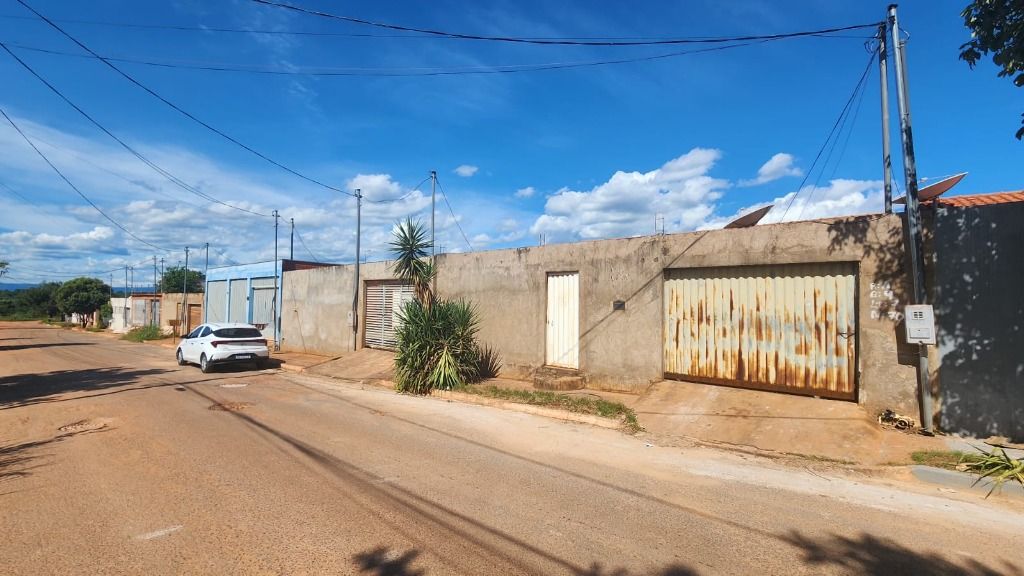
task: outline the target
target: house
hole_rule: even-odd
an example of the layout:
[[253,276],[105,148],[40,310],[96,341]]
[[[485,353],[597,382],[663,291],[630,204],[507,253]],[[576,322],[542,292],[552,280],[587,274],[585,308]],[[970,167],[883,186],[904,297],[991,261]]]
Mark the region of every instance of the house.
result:
[[133,293],[125,297],[111,297],[112,316],[110,328],[113,332],[122,333],[127,332],[131,329],[148,325],[160,325],[160,316],[162,295],[158,293]]

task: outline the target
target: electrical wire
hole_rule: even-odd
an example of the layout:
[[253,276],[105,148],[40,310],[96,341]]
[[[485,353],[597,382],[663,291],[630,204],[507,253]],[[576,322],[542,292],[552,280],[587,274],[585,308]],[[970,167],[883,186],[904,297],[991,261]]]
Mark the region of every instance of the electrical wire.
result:
[[319,263],[321,262],[312,252],[308,247],[305,242],[300,232],[296,227],[295,232],[300,241],[301,245],[305,248],[306,252],[310,255],[315,262]]
[[[196,26],[151,24],[73,19],[59,19],[53,18],[53,22],[132,29],[180,31],[189,32],[299,36],[357,38],[404,39],[436,39],[447,40],[456,39],[446,36],[408,33],[402,34],[381,34],[308,31],[217,27],[200,25]],[[547,37],[540,36],[528,38],[542,40],[668,40],[674,37],[654,36],[632,36],[578,37]],[[828,38],[852,38],[863,39],[867,37],[850,35],[828,34],[819,37]],[[0,15],[0,18],[26,20],[35,20],[30,16]]]
[[302,179],[328,189],[351,196],[352,194],[336,187],[329,185],[295,170],[271,158],[218,129],[178,106],[122,70],[104,58],[35,9],[23,0],[16,1],[87,52],[98,59],[121,76],[174,110],[198,124],[269,163]]
[[765,35],[722,37],[680,38],[649,40],[587,40],[555,38],[551,39],[467,34],[379,22],[353,17],[334,14],[270,0],[249,0],[255,3],[293,11],[309,15],[395,31],[412,32],[428,35],[455,39],[544,45],[603,46],[641,46],[735,42],[740,41],[777,40],[869,28],[876,28],[882,23],[878,22],[817,30]]
[[144,240],[133,233],[124,226],[112,218],[97,205],[66,177],[31,140],[4,110],[0,107],[0,113],[33,149],[50,167],[60,178],[99,213],[118,228],[134,239],[146,245],[158,250],[166,252],[171,251]]
[[17,190],[4,182],[0,181],[0,186],[6,190],[11,194],[24,201],[29,204],[39,207],[39,204],[27,197]]
[[364,198],[366,202],[377,204],[384,204],[400,202],[407,199],[417,192],[422,192],[419,188],[428,180],[430,179],[430,175],[418,183],[414,188],[404,195],[398,198],[392,199],[372,200]]
[[819,149],[810,167],[788,203],[782,215],[778,221],[783,221],[813,172],[816,165],[835,134],[840,124],[847,115],[861,85],[865,80],[871,65],[876,56],[869,56],[868,63],[865,69],[835,121],[832,126],[825,140]]
[[435,179],[439,189],[456,225],[468,247],[470,252],[474,251],[472,245],[462,228],[460,223],[454,212],[442,185],[439,179]]
[[685,50],[631,58],[485,66],[446,67],[397,67],[369,68],[347,67],[320,69],[249,67],[227,63],[201,63],[181,61],[141,59],[116,56],[94,56],[19,44],[7,44],[15,48],[59,56],[108,60],[112,62],[135,64],[161,68],[287,76],[330,77],[405,77],[507,74],[627,64],[665,59],[701,53],[719,51],[748,46],[768,41],[763,40],[755,42],[745,42],[700,49]]
[[19,57],[4,43],[0,43],[0,47],[5,51],[26,70],[92,124],[111,138],[132,155],[179,187],[202,198],[207,201],[223,205],[227,207],[254,215],[266,217],[270,215],[263,214],[227,203],[195,188],[168,171],[158,165],[136,150],[114,134],[66,96],[23,60]]

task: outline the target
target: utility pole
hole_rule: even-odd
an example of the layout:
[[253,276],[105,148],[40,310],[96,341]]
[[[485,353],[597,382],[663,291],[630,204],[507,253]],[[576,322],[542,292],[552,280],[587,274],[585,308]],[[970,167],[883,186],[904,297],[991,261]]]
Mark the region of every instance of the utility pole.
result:
[[131,288],[131,295],[134,296],[134,266],[132,266],[131,268],[130,266],[131,279],[130,284]]
[[881,24],[879,30],[879,58],[881,107],[883,172],[884,194],[885,201],[884,206],[884,214],[892,214],[892,181],[890,139],[890,125],[889,106],[887,60],[887,53],[886,24]]
[[[156,313],[157,310],[156,305],[151,299],[147,304],[147,309],[150,314],[150,325],[159,326],[159,320]],[[153,255],[153,292],[157,293],[157,256]]]
[[[888,20],[894,52],[895,74],[903,151],[903,160],[906,189],[906,248],[910,258],[914,304],[927,304],[927,297],[924,280],[921,221],[919,206],[916,166],[906,72],[905,45],[901,42],[897,14],[897,5],[893,4],[888,7]],[[933,420],[931,390],[928,366],[927,346],[918,344],[918,368],[917,373],[919,389],[922,424],[926,433],[933,434]]]
[[128,327],[128,267],[129,266],[125,265],[125,286],[123,294],[122,294],[124,306],[123,309],[123,320],[125,331]]
[[156,285],[157,287],[157,258],[154,254],[153,259],[153,289],[155,293],[157,290]]
[[164,266],[165,260],[164,258],[160,258],[160,285],[159,292],[163,293],[164,291],[162,283],[162,279],[164,274]]
[[294,261],[294,241],[295,231],[294,222],[294,218],[290,218],[290,224],[291,228],[290,237],[290,246],[289,259]]
[[355,195],[357,202],[357,228],[355,254],[355,270],[354,289],[352,307],[353,350],[358,350],[358,336],[359,324],[358,305],[360,289],[360,257],[361,225],[361,212],[362,198],[361,189],[355,189]]
[[205,254],[204,277],[204,282],[203,297],[204,301],[203,306],[203,321],[204,323],[208,322],[208,297],[207,282],[209,263],[209,244],[208,241],[205,245]]
[[430,173],[431,181],[431,260],[432,264],[435,254],[435,230],[436,198],[436,184],[437,180],[436,171],[432,170]]
[[189,333],[190,331],[188,324],[187,287],[188,260],[190,248],[186,245],[185,250],[185,254],[182,296],[182,336]]
[[275,209],[272,213],[274,220],[274,299],[272,307],[274,328],[274,351],[279,351],[279,335],[278,308],[278,295],[279,291],[278,282],[278,240],[279,212]]

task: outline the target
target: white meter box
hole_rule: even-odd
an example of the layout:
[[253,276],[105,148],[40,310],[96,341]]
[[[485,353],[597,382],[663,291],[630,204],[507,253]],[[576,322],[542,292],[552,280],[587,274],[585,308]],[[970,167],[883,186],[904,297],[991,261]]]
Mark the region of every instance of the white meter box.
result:
[[907,305],[905,308],[905,318],[906,338],[908,343],[913,344],[927,344],[934,345],[936,341],[935,326],[933,308],[931,305]]

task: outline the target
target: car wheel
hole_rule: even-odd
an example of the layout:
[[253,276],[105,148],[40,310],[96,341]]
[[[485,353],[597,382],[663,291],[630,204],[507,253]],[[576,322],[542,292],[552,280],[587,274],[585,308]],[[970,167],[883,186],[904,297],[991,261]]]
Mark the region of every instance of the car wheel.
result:
[[186,364],[186,363],[183,357],[182,351],[179,349],[176,354],[177,365],[182,366]]
[[213,367],[204,352],[200,359],[200,368],[203,373],[208,373],[212,371]]

